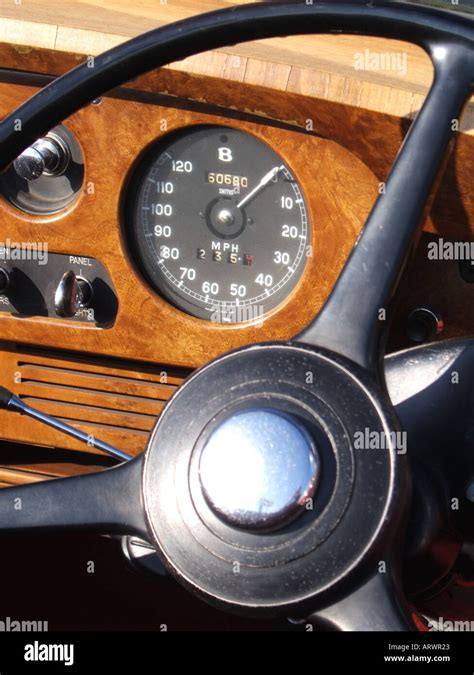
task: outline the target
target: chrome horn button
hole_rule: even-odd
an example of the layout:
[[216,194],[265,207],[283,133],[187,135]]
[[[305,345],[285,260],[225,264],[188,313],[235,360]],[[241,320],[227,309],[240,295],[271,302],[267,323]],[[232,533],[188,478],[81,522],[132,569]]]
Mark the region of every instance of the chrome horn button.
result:
[[305,428],[295,416],[270,409],[249,409],[232,414],[214,429],[202,450],[199,463],[200,484],[207,504],[221,520],[233,526],[249,530],[274,530],[284,526],[307,508],[311,508],[311,501],[316,489],[320,471],[320,460],[313,440]]
[[[150,536],[165,564],[181,582],[212,603],[237,611],[257,611],[263,614],[300,615],[339,593],[349,574],[365,574],[365,562],[387,549],[396,519],[402,516],[398,506],[410,498],[403,481],[404,464],[393,445],[384,452],[366,452],[354,447],[355,434],[367,427],[380,433],[392,428],[393,420],[372,379],[348,360],[323,350],[319,353],[303,345],[272,343],[246,347],[225,355],[191,375],[167,405],[156,424],[146,453],[143,475],[144,500]],[[244,460],[233,435],[231,444],[213,434],[226,422],[238,428],[243,413],[252,415],[252,442],[254,447],[257,430],[267,451],[263,456],[263,475],[271,476],[257,496],[272,502],[271,485],[282,502],[255,508],[255,495],[248,501],[250,477],[259,465]],[[303,482],[290,479],[299,443],[303,457],[311,463],[310,446],[318,469],[314,483],[307,476]],[[222,452],[222,491],[214,492],[215,483],[206,474],[207,460],[215,476],[219,470],[212,460],[212,445]],[[313,486],[312,510],[302,507],[298,498],[309,484]],[[298,443],[282,443],[282,438],[296,427]],[[254,414],[265,412],[272,424],[254,423]],[[232,501],[227,494],[235,483],[240,500]],[[254,513],[258,517],[249,527],[248,516]],[[269,425],[276,436],[264,437]],[[242,467],[238,476],[234,466]],[[295,519],[281,524],[286,517]]]

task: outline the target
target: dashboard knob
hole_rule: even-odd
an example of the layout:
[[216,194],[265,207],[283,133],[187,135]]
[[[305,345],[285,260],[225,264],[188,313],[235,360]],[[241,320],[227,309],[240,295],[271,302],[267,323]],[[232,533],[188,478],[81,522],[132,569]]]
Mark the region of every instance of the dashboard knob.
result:
[[36,180],[42,176],[60,176],[66,169],[70,160],[70,151],[63,139],[52,132],[45,137],[41,138],[28,148],[14,160],[13,166],[17,174],[23,179],[30,182]]
[[76,315],[80,309],[88,307],[92,299],[92,288],[90,283],[85,279],[76,276],[74,272],[68,271],[63,275],[55,293],[55,309],[57,314],[62,317],[70,318]]
[[430,307],[419,307],[412,311],[408,317],[407,324],[407,335],[412,342],[419,343],[426,342],[434,339],[443,331],[444,325],[443,319],[437,311]]
[[0,269],[0,294],[5,292],[8,288],[10,282],[10,278],[9,274],[5,269],[1,268]]

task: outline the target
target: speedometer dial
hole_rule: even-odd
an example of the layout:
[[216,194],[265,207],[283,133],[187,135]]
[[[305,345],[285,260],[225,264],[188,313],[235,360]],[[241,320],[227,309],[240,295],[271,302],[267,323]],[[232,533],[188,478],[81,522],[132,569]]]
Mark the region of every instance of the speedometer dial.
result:
[[127,223],[132,246],[138,265],[155,289],[179,308],[194,316],[221,323],[233,323],[258,319],[280,304],[294,288],[304,269],[308,253],[309,225],[306,206],[302,191],[290,168],[274,150],[252,134],[224,126],[196,126],[170,135],[153,147],[138,168],[132,181],[132,203],[129,215],[131,222]]

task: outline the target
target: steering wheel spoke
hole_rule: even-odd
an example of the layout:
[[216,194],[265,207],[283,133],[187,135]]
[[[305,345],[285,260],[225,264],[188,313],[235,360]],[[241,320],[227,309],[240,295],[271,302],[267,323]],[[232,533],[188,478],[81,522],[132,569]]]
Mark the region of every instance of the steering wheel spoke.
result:
[[385,357],[385,376],[389,395],[401,422],[417,452],[434,460],[443,453],[452,455],[454,444],[460,450],[463,445],[469,447],[471,456],[474,449],[474,439],[471,432],[474,373],[474,339],[460,340],[456,339],[415,347]]
[[147,532],[141,494],[141,477],[143,458],[139,456],[131,461],[101,472],[52,480],[8,488],[0,490],[0,532],[53,531],[87,530],[105,533],[130,534],[134,533],[146,538]]
[[400,583],[391,569],[380,568],[384,571],[374,570],[366,580],[353,591],[330,606],[311,615],[308,620],[320,629],[345,631],[412,631],[416,629],[410,614],[410,610],[401,590]]
[[439,171],[442,167],[454,129],[472,87],[474,67],[472,53],[461,46],[450,46],[433,45],[431,49],[435,67],[435,78],[429,93],[403,143],[386,182],[370,214],[363,230],[330,296],[321,312],[306,329],[295,337],[298,341],[329,349],[343,355],[375,374],[379,369],[381,362],[381,338],[388,315],[388,305],[405,264],[416,229]]

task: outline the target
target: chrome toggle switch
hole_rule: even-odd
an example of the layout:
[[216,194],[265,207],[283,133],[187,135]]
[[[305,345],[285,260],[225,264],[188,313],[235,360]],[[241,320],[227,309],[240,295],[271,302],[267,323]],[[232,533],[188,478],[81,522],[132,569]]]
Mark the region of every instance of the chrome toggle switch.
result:
[[79,310],[88,307],[92,299],[93,291],[90,282],[81,277],[77,277],[74,272],[68,271],[63,275],[55,293],[55,309],[57,314],[62,317],[70,318],[76,315]]

